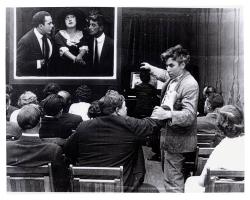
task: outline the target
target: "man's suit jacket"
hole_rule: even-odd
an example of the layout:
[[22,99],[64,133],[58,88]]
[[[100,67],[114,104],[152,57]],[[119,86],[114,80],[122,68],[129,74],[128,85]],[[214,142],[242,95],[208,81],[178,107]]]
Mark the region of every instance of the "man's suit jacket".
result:
[[94,68],[93,61],[93,52],[94,42],[94,38],[90,38],[89,45],[89,56],[88,61],[89,59],[89,64],[92,68],[92,70],[91,71],[94,76],[112,76],[114,72],[113,68],[114,66],[114,44],[113,39],[109,38],[106,34],[102,50],[100,57],[99,64],[96,68]]
[[16,70],[17,76],[45,76],[49,74],[48,69],[49,71],[48,65],[44,66],[40,69],[37,69],[37,60],[39,60],[44,59],[42,53],[41,46],[40,48],[39,42],[34,32],[34,29],[32,29],[24,35],[19,41],[17,45],[17,53]]
[[39,134],[40,138],[61,138],[65,139],[69,137],[72,133],[73,127],[72,129],[72,124],[63,124],[60,120],[60,118],[50,117],[44,116],[41,120],[41,126],[39,130]]
[[77,126],[83,121],[81,116],[69,113],[62,113],[61,117],[59,118],[59,122],[62,126],[65,125],[68,127],[69,127],[73,130],[76,130]]
[[[175,90],[177,93],[177,101],[181,102],[182,107],[181,110],[175,110],[171,111],[172,113],[172,120],[166,120],[165,128],[161,129],[161,148],[166,150],[172,153],[181,153],[190,152],[194,151],[197,145],[197,116],[196,118],[197,112],[197,108],[199,92],[199,87],[197,82],[189,72],[185,70],[183,75],[178,81],[177,86],[176,84]],[[170,79],[168,75],[165,70],[153,67],[150,72],[155,75],[159,79],[165,82],[162,89],[162,93],[161,97],[163,97],[167,91],[167,89]]]
[[32,167],[41,166],[50,163],[52,164],[53,173],[55,181],[55,187],[56,191],[67,191],[68,185],[68,172],[64,161],[63,152],[60,146],[53,143],[48,143],[44,142],[38,137],[34,137],[20,136],[19,140],[13,141],[7,141],[7,165],[15,166]]
[[[144,159],[138,158],[141,142],[159,128],[153,119],[148,118],[140,120],[135,118],[118,116],[110,115],[112,116],[105,116],[82,122],[76,130],[76,133],[71,136],[65,145],[65,152],[68,158],[80,166],[111,167],[115,167],[124,166],[124,191],[133,191],[136,173],[144,172]],[[143,162],[138,164],[138,160]]]

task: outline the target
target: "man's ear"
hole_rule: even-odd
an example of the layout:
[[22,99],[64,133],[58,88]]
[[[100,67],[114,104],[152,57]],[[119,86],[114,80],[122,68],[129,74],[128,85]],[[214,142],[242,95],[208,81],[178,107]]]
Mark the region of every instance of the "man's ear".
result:
[[115,110],[115,111],[118,116],[119,114],[120,109],[118,107],[117,106]]
[[180,65],[181,68],[184,69],[185,69],[186,64],[183,62],[181,62]]

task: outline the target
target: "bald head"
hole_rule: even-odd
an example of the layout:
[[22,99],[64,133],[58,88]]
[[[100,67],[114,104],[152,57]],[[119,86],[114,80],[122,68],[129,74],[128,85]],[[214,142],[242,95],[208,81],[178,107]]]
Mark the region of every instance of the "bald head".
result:
[[64,101],[64,106],[63,110],[64,112],[68,112],[68,109],[71,104],[71,94],[69,92],[62,90],[58,92],[58,95],[62,97]]

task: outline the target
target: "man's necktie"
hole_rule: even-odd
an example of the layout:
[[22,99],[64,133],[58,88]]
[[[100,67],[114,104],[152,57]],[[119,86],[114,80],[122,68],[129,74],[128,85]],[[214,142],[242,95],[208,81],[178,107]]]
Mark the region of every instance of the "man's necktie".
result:
[[98,54],[98,50],[97,39],[94,40],[95,44],[94,57],[94,66],[98,66],[99,61]]
[[45,60],[45,63],[47,63],[49,56],[49,45],[47,40],[47,36],[45,34],[42,39],[43,43],[43,56]]

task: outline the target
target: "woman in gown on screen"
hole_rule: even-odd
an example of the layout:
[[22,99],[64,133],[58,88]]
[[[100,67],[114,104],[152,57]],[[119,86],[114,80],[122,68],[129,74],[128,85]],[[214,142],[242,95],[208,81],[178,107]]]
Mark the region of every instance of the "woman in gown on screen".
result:
[[86,64],[84,60],[84,56],[88,51],[88,47],[86,43],[86,39],[83,33],[81,24],[84,20],[81,16],[81,14],[79,10],[72,9],[68,9],[63,12],[61,17],[63,29],[59,30],[55,36],[55,48],[56,54],[54,75],[59,76],[84,76],[83,72],[86,67]]

